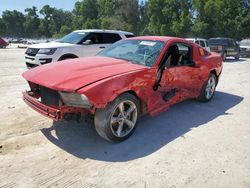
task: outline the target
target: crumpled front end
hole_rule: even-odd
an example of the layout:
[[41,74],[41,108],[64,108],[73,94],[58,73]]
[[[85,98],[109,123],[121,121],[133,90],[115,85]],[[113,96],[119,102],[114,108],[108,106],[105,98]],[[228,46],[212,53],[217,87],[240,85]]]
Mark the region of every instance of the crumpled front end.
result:
[[26,104],[36,111],[45,116],[53,120],[57,121],[65,119],[79,119],[89,112],[88,110],[80,107],[66,105],[61,96],[59,91],[54,90],[29,82],[31,89],[30,91],[24,91],[23,94],[23,99]]

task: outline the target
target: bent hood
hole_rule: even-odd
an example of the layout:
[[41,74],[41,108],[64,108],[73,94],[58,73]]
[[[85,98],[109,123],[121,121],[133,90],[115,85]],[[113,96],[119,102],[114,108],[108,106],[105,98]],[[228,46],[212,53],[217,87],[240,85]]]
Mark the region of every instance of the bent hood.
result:
[[83,87],[101,80],[129,72],[133,72],[147,69],[147,67],[140,65],[132,64],[124,60],[116,59],[107,57],[96,56],[92,57],[89,57],[67,60],[49,64],[38,67],[27,71],[22,74],[24,78],[29,81],[55,90],[73,92]]

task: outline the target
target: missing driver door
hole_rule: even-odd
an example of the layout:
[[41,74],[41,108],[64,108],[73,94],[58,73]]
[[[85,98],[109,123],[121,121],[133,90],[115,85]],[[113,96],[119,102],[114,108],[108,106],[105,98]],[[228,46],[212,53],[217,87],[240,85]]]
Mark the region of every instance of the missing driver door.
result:
[[179,91],[176,84],[175,73],[175,67],[171,68],[164,68],[160,85],[156,91],[153,91],[153,94],[151,100],[149,101],[148,108],[149,106],[148,110],[150,115],[155,115],[166,110],[167,109],[173,104],[179,101],[180,100],[180,96]]

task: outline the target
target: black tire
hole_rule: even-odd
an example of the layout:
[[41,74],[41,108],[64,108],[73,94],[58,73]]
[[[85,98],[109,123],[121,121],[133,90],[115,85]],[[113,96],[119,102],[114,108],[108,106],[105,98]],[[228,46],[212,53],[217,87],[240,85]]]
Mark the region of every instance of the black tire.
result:
[[235,56],[235,60],[239,60],[240,58],[240,54],[239,53]]
[[[95,127],[98,134],[103,138],[108,141],[113,142],[121,142],[125,140],[133,134],[136,128],[137,120],[139,115],[140,109],[140,105],[138,99],[133,95],[128,93],[124,93],[118,97],[113,101],[106,106],[106,108],[102,109],[97,109],[95,114],[94,121]],[[133,105],[134,103],[134,106],[132,106],[136,109],[130,113],[136,113],[136,115],[131,115],[131,122],[135,122],[132,128],[130,128],[126,122],[129,118],[123,116],[123,119],[120,111],[120,115],[119,113],[120,109],[119,106],[120,104],[124,104],[124,110],[126,107],[127,103]],[[121,120],[123,123],[121,130],[122,131],[124,130],[126,134],[118,136],[118,130],[120,126]],[[116,119],[115,123],[111,124],[111,118],[116,118]],[[115,113],[117,113],[117,117],[114,117]],[[117,130],[114,129],[117,128]],[[124,114],[127,112],[123,113]],[[119,119],[118,121],[116,120]]]
[[[198,98],[199,101],[204,102],[208,102],[213,98],[215,91],[218,79],[217,81],[217,79],[216,75],[214,73],[210,73],[209,77],[208,78],[203,85],[202,89],[201,90],[200,94]],[[213,79],[215,83],[214,89],[210,96],[208,98],[207,94],[207,90],[206,90],[209,83],[210,79]]]
[[222,57],[223,61],[226,61],[227,53],[225,52],[223,52]]

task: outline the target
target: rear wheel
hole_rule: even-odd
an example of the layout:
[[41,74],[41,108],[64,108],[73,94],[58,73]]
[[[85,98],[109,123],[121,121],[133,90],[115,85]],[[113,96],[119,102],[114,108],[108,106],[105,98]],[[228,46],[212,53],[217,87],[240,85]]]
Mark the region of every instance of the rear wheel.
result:
[[128,93],[126,93],[116,98],[114,101],[107,105],[107,107],[103,109],[98,109],[96,112],[94,120],[95,126],[97,132],[100,136],[108,141],[115,142],[119,142],[123,141],[132,135],[135,130],[138,117],[139,109],[139,103],[136,97],[135,96]]
[[199,97],[198,96],[198,100],[203,101],[201,102],[206,102],[210,101],[213,97],[215,92],[215,90],[217,83],[217,77],[214,75],[216,74],[210,73],[208,80],[205,82],[203,86]]

